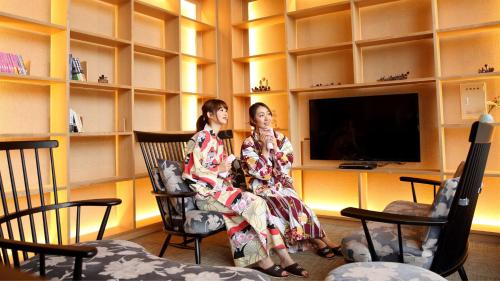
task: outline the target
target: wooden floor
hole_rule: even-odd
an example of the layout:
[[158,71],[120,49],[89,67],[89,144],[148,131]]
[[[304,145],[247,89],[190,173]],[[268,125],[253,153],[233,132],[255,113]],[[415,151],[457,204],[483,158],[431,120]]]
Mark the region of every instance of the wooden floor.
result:
[[[493,236],[472,234],[470,238],[469,249],[469,256],[465,265],[466,271],[470,280],[500,280],[500,236]],[[223,232],[208,238],[202,242],[202,258],[201,263],[205,265],[233,265],[228,240],[225,232]],[[310,272],[312,276],[306,280],[323,280],[329,271],[345,263],[343,258],[336,258],[329,260],[321,257],[310,251],[292,254],[292,257]],[[341,238],[356,229],[360,228],[360,224],[356,222],[321,218],[322,224],[327,234],[333,241],[339,242]],[[131,240],[142,245],[148,250],[154,254],[158,254],[165,236],[163,232],[156,232]],[[180,262],[187,263],[194,263],[194,251],[169,247],[164,257]],[[449,280],[460,280],[458,272],[446,278]],[[306,279],[289,277],[285,280],[304,280]],[[283,280],[278,278],[275,280]],[[276,257],[273,258],[277,261]]]

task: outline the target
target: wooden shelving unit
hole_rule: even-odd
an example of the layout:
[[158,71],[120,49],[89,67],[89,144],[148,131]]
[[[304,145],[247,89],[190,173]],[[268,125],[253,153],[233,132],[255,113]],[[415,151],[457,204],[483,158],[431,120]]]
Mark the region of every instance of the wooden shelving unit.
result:
[[[462,0],[311,0],[256,1],[232,0],[233,109],[237,112],[247,112],[248,107],[262,97],[272,109],[284,109],[285,120],[279,120],[277,125],[291,140],[295,151],[293,173],[296,187],[308,204],[320,214],[338,216],[341,209],[350,206],[360,206],[379,210],[391,201],[410,197],[398,178],[404,174],[435,179],[443,179],[450,176],[468,149],[467,138],[472,120],[461,120],[459,83],[485,82],[488,89],[496,89],[500,78],[499,72],[476,74],[485,63],[495,67],[500,64],[495,42],[500,39],[500,15],[498,11],[498,1],[492,0],[477,2]],[[402,165],[390,165],[372,170],[342,170],[337,168],[340,161],[325,161],[311,160],[309,156],[309,135],[308,104],[310,99],[400,93],[419,92],[422,162]],[[492,190],[499,186],[500,160],[497,156],[500,151],[500,134],[496,132],[485,177],[485,185],[489,185],[491,196],[498,193]],[[283,86],[274,87],[272,92],[254,93],[250,90],[260,78],[269,76],[285,79]],[[233,127],[236,134],[235,147],[239,147],[243,138],[250,133],[248,116],[233,116]],[[286,61],[282,69],[277,60],[271,60],[274,71],[271,76],[264,62],[275,54],[285,53]],[[482,193],[478,209],[499,209],[492,199]],[[410,72],[407,80],[376,81],[384,76],[395,75]],[[492,216],[490,211],[478,212],[477,216]],[[427,200],[432,202],[432,194],[424,192]],[[495,96],[494,90],[488,93],[488,100]],[[500,112],[493,112],[495,118],[500,119]],[[273,42],[271,47],[265,40]]]
[[[216,39],[217,29],[217,8],[212,0],[166,0],[160,1],[138,0],[82,0],[38,1],[31,7],[22,7],[15,1],[7,0],[0,3],[0,51],[19,54],[29,63],[29,75],[0,73],[0,140],[56,139],[61,145],[55,151],[55,159],[58,188],[61,198],[69,200],[110,197],[122,198],[123,203],[112,211],[106,235],[120,234],[160,222],[154,197],[150,195],[151,187],[140,150],[134,139],[133,130],[168,132],[191,131],[195,120],[183,120],[182,116],[196,115],[199,106],[205,99],[218,96]],[[86,81],[74,81],[69,74],[68,63],[69,53],[86,63]],[[95,210],[89,210],[82,222],[82,232],[93,240],[99,226],[93,219]],[[69,108],[83,116],[84,133],[68,133]],[[52,200],[52,192],[45,185],[43,193],[47,201]],[[98,83],[98,77],[103,74],[108,78],[108,83]],[[76,213],[70,212],[68,223],[73,226]],[[183,102],[185,97],[195,99],[193,104]],[[184,69],[183,64],[195,64],[193,69]],[[183,83],[196,84],[196,88],[183,87]],[[32,194],[38,194],[38,186],[29,189]],[[23,194],[24,187],[19,187],[18,194]],[[73,233],[67,232],[68,239],[72,239]],[[48,179],[45,170],[41,176]]]

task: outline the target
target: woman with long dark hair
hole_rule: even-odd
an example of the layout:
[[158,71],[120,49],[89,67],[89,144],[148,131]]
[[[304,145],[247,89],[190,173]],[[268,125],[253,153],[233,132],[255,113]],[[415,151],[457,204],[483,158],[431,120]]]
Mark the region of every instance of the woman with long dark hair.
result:
[[329,240],[321,226],[319,221],[313,210],[302,201],[294,190],[292,178],[289,174],[293,160],[293,149],[290,141],[281,133],[272,128],[272,112],[266,104],[259,102],[252,105],[249,109],[249,113],[251,125],[255,128],[251,134],[244,142],[241,149],[242,165],[245,172],[251,176],[250,187],[255,194],[265,199],[272,214],[280,219],[276,224],[285,239],[286,245],[291,252],[304,250],[309,247],[311,241],[316,248],[318,255],[327,258],[332,258],[336,255],[341,255],[339,247]]
[[[198,132],[193,136],[187,147],[183,177],[197,193],[196,198],[196,203],[199,209],[221,212],[223,214],[233,254],[235,265],[243,267],[258,262],[258,270],[275,277],[286,277],[290,273],[296,275],[307,277],[309,273],[291,259],[287,251],[279,231],[275,227],[273,221],[277,219],[270,215],[270,211],[263,199],[249,192],[245,192],[232,186],[229,173],[231,164],[227,159],[222,140],[216,137],[222,125],[227,124],[228,118],[227,106],[224,101],[216,99],[206,101],[202,108],[202,115],[198,118],[197,125]],[[275,265],[269,256],[271,248],[277,253],[280,259],[280,265]]]

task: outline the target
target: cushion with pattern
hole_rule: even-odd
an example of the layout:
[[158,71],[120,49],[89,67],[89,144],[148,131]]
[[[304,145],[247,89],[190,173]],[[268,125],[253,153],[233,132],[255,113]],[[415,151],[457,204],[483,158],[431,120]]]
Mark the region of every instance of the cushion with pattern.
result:
[[[168,193],[192,192],[189,186],[183,181],[182,177],[182,169],[179,163],[175,161],[170,161],[162,159],[157,159],[158,169],[163,185]],[[174,206],[178,214],[182,214],[182,198],[172,198],[171,202]],[[189,197],[184,199],[185,209],[186,211],[196,209],[193,197]]]

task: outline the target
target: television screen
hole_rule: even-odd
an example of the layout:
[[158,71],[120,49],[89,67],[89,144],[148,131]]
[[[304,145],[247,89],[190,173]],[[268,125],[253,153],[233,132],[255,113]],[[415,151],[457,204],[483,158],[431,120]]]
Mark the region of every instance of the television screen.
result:
[[312,160],[344,160],[361,161],[420,162],[419,104],[418,106],[418,93],[410,93],[406,94],[398,94],[341,98],[315,99],[309,101],[310,129],[310,155]]

